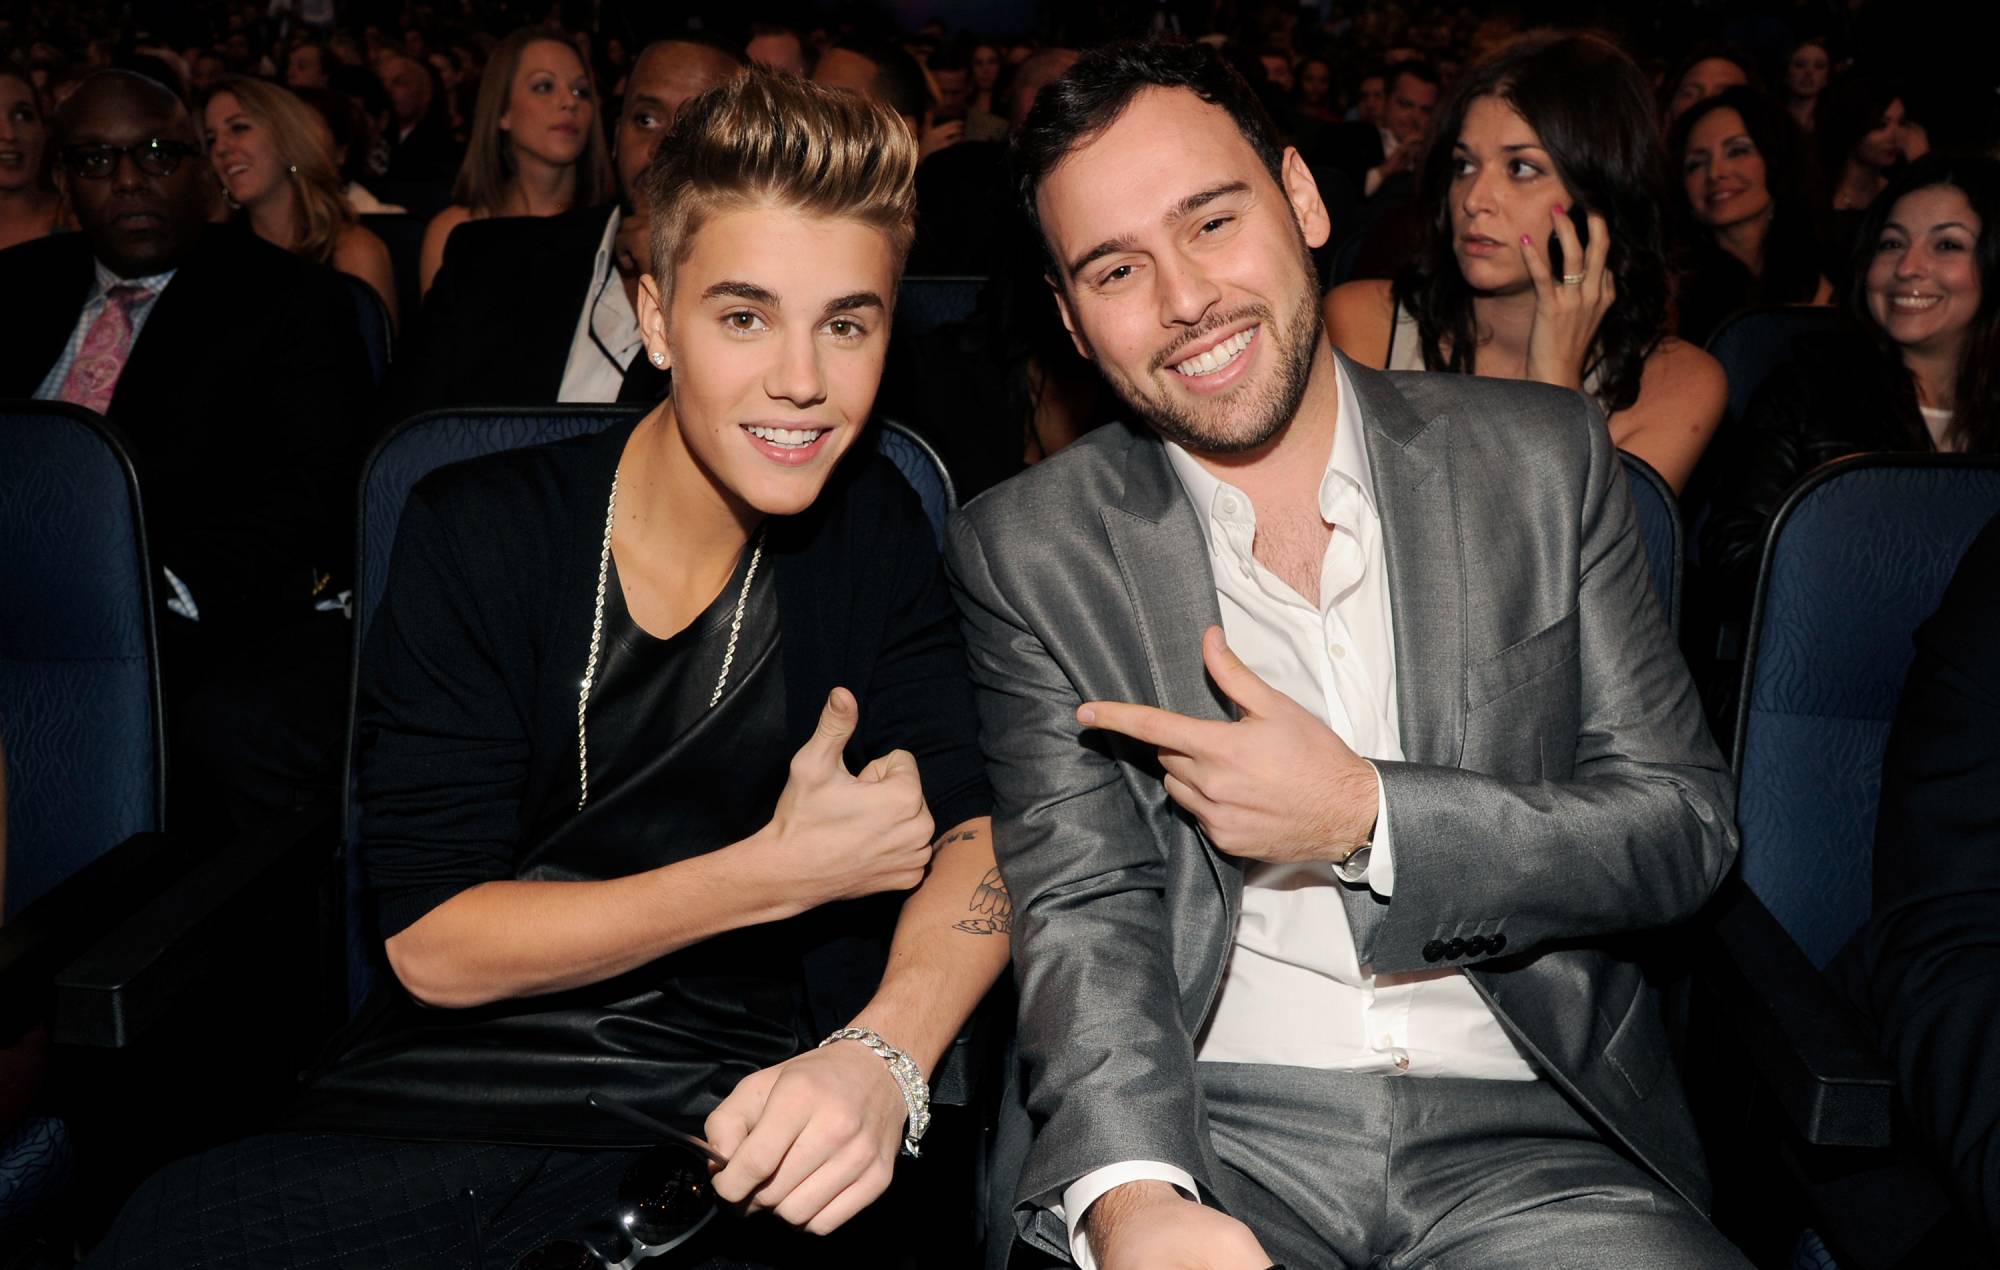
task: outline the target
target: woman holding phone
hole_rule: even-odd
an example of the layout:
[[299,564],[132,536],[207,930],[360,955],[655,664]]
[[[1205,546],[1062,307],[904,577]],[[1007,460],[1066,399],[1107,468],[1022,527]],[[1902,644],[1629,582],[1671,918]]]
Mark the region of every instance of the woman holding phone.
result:
[[1516,40],[1469,70],[1442,109],[1420,172],[1418,202],[1425,221],[1414,261],[1393,281],[1357,281],[1334,289],[1323,305],[1329,336],[1345,354],[1373,368],[1444,371],[1533,380],[1585,392],[1604,410],[1614,443],[1651,464],[1677,491],[1684,485],[1724,412],[1727,382],[1714,358],[1668,334],[1668,270],[1661,216],[1665,190],[1659,138],[1644,74],[1622,51],[1594,36],[1539,34]]

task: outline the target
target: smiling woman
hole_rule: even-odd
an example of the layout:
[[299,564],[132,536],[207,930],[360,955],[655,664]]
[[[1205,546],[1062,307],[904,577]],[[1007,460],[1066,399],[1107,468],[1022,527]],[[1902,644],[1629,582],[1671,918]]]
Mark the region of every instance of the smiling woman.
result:
[[1821,464],[1851,454],[1875,451],[2000,453],[2000,232],[2000,167],[1985,159],[1924,159],[1901,174],[1867,210],[1853,264],[1855,279],[1845,305],[1863,333],[1801,340],[1793,363],[1772,374],[1744,417],[1740,448],[1704,533],[1704,559],[1713,562],[1735,614],[1745,614],[1768,523],[1797,479]]
[[1729,88],[1692,106],[1675,124],[1668,137],[1668,159],[1680,176],[1684,197],[1674,201],[1670,220],[1680,255],[1676,310],[1680,337],[1700,345],[1722,320],[1738,310],[1758,305],[1831,303],[1834,290],[1820,272],[1820,240],[1805,177],[1804,140],[1787,112],[1750,88]]
[[249,77],[228,77],[215,84],[201,112],[211,165],[228,201],[259,237],[279,247],[368,282],[394,318],[396,289],[387,246],[362,225],[343,195],[330,132],[320,117],[287,89]]
[[54,232],[63,222],[62,204],[50,177],[48,147],[48,125],[40,109],[36,90],[24,74],[0,67],[0,250]]

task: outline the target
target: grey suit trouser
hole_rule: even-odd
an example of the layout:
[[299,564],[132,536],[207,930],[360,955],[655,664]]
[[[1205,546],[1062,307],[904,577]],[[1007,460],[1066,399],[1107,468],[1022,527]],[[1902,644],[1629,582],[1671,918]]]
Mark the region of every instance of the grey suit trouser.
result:
[[1743,1256],[1671,1188],[1609,1144],[1558,1091],[1545,1082],[1396,1077],[1283,1066],[1203,1062],[1198,1065],[1215,1147],[1224,1167],[1214,1201],[1253,1229],[1269,1253],[1292,1270],[1460,1270],[1635,1270],[1749,1266]]

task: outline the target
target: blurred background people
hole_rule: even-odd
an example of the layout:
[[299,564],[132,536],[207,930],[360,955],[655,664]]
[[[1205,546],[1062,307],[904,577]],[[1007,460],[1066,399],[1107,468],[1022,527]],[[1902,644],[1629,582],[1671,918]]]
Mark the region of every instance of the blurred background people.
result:
[[603,201],[612,192],[613,176],[589,70],[571,44],[541,28],[528,28],[510,35],[495,52],[481,85],[466,157],[453,185],[451,205],[432,219],[424,237],[421,271],[422,287],[427,291],[442,261],[451,231],[469,220],[498,216],[550,216]]
[[1582,35],[1539,35],[1517,41],[1468,71],[1443,112],[1420,172],[1416,209],[1423,235],[1416,259],[1392,282],[1349,282],[1326,297],[1326,322],[1335,345],[1362,364],[1386,369],[1443,371],[1535,380],[1584,391],[1603,407],[1614,443],[1648,461],[1676,490],[1685,483],[1722,416],[1727,387],[1720,366],[1701,349],[1672,337],[1668,328],[1668,272],[1661,216],[1664,186],[1649,87],[1632,59],[1601,39]]
[[331,133],[320,116],[293,94],[273,84],[246,77],[228,77],[217,83],[202,112],[211,167],[227,198],[253,232],[264,241],[368,282],[395,320],[396,290],[389,252],[380,239],[359,224],[357,214],[343,194],[343,186],[335,164]]
[[57,232],[66,227],[66,217],[49,171],[49,131],[32,82],[23,74],[0,66],[0,250]]
[[1795,361],[1773,374],[1752,402],[1703,536],[1703,561],[1715,571],[1726,613],[1746,615],[1769,521],[1800,478],[1828,461],[1864,452],[2000,453],[2000,235],[1991,231],[2000,212],[2000,167],[1991,160],[1933,158],[1914,164],[1887,187],[1865,214],[1846,304],[1860,331],[1800,338]]
[[1671,79],[1665,114],[1668,126],[1676,121],[1695,104],[1728,88],[1756,85],[1757,77],[1748,56],[1730,46],[1710,43],[1697,48]]
[[1829,304],[1833,289],[1820,270],[1821,247],[1806,178],[1804,142],[1790,116],[1767,98],[1746,87],[1732,87],[1698,102],[1677,119],[1667,141],[1668,162],[1679,175],[1684,197],[1673,201],[1672,217],[1681,263],[1675,300],[1680,338],[1701,346],[1722,320],[1741,309],[1774,304]]
[[443,406],[548,402],[656,401],[664,390],[667,377],[640,354],[636,291],[649,257],[650,212],[639,180],[685,101],[738,75],[742,63],[718,46],[683,39],[648,44],[634,63],[616,130],[615,159],[619,198],[600,198],[584,208],[545,217],[508,216],[466,221],[452,233],[406,356],[394,367],[387,395],[392,419]]
[[1803,133],[1809,135],[1815,130],[1817,105],[1829,82],[1830,62],[1826,41],[1818,37],[1809,37],[1796,43],[1787,56],[1784,80],[1786,109]]

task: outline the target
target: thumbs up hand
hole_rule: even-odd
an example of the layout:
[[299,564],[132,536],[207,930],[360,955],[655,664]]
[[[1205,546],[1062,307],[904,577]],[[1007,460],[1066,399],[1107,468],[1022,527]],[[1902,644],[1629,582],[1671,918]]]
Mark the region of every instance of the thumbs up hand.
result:
[[898,749],[871,761],[857,774],[848,773],[842,753],[858,727],[858,705],[849,690],[836,687],[829,695],[814,733],[791,759],[788,780],[761,840],[780,857],[786,874],[797,881],[796,895],[804,908],[881,892],[910,890],[922,882],[932,854],[933,820],[925,803],[914,756]]

